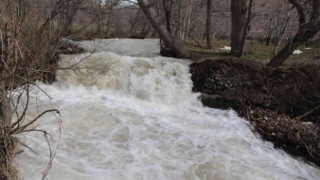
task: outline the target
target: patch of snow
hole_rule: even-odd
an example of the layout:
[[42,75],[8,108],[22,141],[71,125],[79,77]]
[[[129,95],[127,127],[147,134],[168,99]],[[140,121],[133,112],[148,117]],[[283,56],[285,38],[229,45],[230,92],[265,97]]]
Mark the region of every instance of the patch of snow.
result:
[[295,50],[293,53],[293,54],[298,55],[304,53],[300,50]]
[[311,122],[302,122],[302,124],[307,125],[313,125],[313,123]]
[[227,51],[231,51],[231,47],[227,46],[222,47],[224,48],[220,48],[220,50]]

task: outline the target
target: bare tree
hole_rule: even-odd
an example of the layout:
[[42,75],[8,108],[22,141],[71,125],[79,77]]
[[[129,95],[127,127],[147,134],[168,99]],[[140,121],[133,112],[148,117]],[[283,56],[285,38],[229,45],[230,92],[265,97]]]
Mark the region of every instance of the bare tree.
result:
[[252,13],[253,1],[255,0],[231,0],[231,17],[232,21],[231,38],[231,54],[235,56],[240,57],[244,55],[244,53],[245,41],[246,41],[250,25],[252,18]]
[[67,36],[71,34],[71,30],[72,22],[77,12],[83,4],[84,0],[71,0],[67,1],[64,1],[63,8],[60,9],[59,18],[59,25],[61,36]]
[[158,33],[160,37],[160,39],[164,41],[166,47],[170,49],[174,54],[175,56],[180,57],[184,57],[188,54],[187,53],[181,41],[177,38],[168,30],[168,25],[167,27],[160,22],[158,18],[158,16],[154,8],[149,2],[148,0],[138,0],[138,2],[141,8],[149,20],[153,27]]
[[[44,3],[43,1],[19,0],[0,0],[0,179],[16,179],[16,171],[11,165],[14,155],[14,148],[19,141],[14,135],[27,132],[39,132],[43,134],[50,145],[48,138],[50,135],[46,132],[36,128],[34,125],[42,116],[48,113],[60,113],[55,109],[45,110],[32,120],[27,115],[30,99],[30,88],[37,80],[45,82],[53,81],[50,77],[54,72],[58,57],[56,53],[57,49],[60,45],[61,33],[64,27],[70,27],[66,24],[62,27],[52,25],[57,23],[57,17],[68,10],[63,9],[71,6],[63,6],[64,3],[79,2],[81,0],[56,1],[52,8],[49,3],[42,7],[38,3]],[[43,173],[43,179],[45,179],[48,171],[50,169],[55,153],[49,144],[50,161]],[[49,9],[51,10],[44,13],[39,8]],[[65,21],[70,24],[72,21]]]
[[277,54],[273,57],[267,65],[267,66],[272,67],[276,67],[281,66],[288,57],[293,53],[295,49],[302,45],[317,34],[319,32],[320,28],[320,0],[313,0],[303,1],[293,0],[289,0],[290,3],[294,6],[298,13],[299,17],[299,27],[297,32],[293,39],[289,41],[285,47]]

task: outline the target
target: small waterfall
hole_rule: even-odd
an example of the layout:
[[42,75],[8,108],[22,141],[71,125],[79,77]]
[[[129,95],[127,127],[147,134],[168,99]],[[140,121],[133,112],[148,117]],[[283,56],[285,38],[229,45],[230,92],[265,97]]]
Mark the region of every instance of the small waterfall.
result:
[[[183,102],[190,102],[190,97],[194,96],[191,90],[192,86],[188,66],[188,61],[184,61],[178,62],[171,58],[157,57],[150,58],[140,57],[121,56],[110,52],[98,52],[94,54],[87,53],[75,56],[62,56],[62,60],[59,66],[63,69],[70,67],[70,70],[59,70],[57,74],[58,81],[66,86],[82,86],[88,88],[96,88],[100,90],[108,90],[127,95],[131,95],[143,100],[156,103],[176,104]],[[76,67],[72,65],[77,64]]]
[[[43,109],[54,107],[60,110],[62,119],[62,133],[60,141],[55,135],[59,128],[55,116],[47,115],[39,121],[38,128],[46,130],[53,135],[54,143],[58,145],[57,154],[48,178],[54,180],[66,179],[71,180],[100,179],[117,180],[160,179],[169,180],[184,179],[189,180],[204,179],[208,180],[219,179],[318,179],[320,175],[319,169],[287,154],[280,150],[274,149],[272,144],[264,141],[256,134],[252,133],[249,124],[238,116],[234,111],[213,109],[203,107],[198,99],[199,94],[192,93],[192,83],[188,66],[190,61],[162,57],[158,56],[158,40],[147,39],[147,40],[115,39],[109,40],[82,41],[78,44],[89,52],[78,55],[62,55],[57,74],[58,81],[52,85],[37,84],[41,89],[35,87],[31,94],[33,98],[28,113],[30,119]],[[16,157],[16,161],[19,166],[19,170],[24,179],[29,180],[40,179],[48,159],[48,150],[46,142],[40,133],[29,133],[20,137],[33,151],[26,149]]]

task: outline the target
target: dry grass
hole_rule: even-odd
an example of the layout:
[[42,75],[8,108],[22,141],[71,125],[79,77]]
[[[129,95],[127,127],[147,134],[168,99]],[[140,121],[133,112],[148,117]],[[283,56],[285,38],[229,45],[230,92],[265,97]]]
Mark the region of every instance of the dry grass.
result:
[[[35,119],[27,119],[26,115],[28,111],[30,98],[29,93],[31,85],[37,80],[44,81],[52,81],[54,76],[53,72],[55,68],[57,59],[56,52],[60,43],[60,30],[54,27],[49,24],[44,26],[44,17],[39,14],[35,9],[30,10],[26,1],[16,0],[0,0],[1,9],[0,20],[0,112],[0,179],[16,179],[18,175],[16,170],[12,165],[12,161],[14,157],[14,150],[19,140],[14,138],[13,135],[20,134],[26,132],[38,132],[43,133],[47,140],[50,153],[50,161],[42,173],[44,180],[52,164],[52,160],[55,155],[53,147],[51,147],[50,134],[44,131],[35,128],[34,124],[41,119],[44,114],[51,113],[60,113],[55,109],[46,110],[38,115]],[[12,122],[12,117],[16,118],[16,122]],[[22,97],[26,98],[22,101]]]

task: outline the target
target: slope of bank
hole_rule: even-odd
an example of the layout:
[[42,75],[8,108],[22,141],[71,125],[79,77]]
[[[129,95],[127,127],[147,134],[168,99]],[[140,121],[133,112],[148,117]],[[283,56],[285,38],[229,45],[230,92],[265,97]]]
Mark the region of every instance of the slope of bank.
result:
[[265,67],[260,63],[246,60],[224,59],[219,60],[207,60],[200,62],[193,63],[190,67],[194,84],[194,91],[202,93],[201,99],[204,105],[214,108],[222,108],[220,109],[232,108],[236,110],[239,114],[249,120],[256,130],[263,136],[274,143],[276,147],[280,147],[294,154],[305,157],[320,166],[320,140],[319,136],[320,132],[320,111],[319,107],[320,103],[320,68],[319,64],[313,64],[303,65],[296,67],[291,67],[272,69]]

